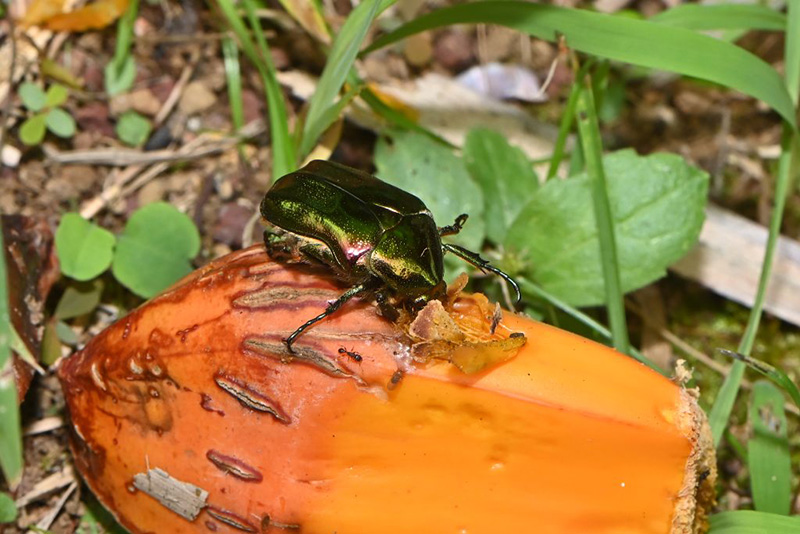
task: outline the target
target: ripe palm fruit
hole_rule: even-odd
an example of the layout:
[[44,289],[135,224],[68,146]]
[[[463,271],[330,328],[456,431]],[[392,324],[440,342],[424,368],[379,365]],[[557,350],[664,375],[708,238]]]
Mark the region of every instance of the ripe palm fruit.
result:
[[[329,275],[272,263],[258,246],[224,257],[190,276],[97,336],[83,351],[63,362],[60,373],[74,427],[72,446],[77,465],[91,488],[126,528],[135,533],[255,532],[356,533],[536,532],[541,533],[685,533],[702,531],[713,498],[714,460],[705,418],[690,393],[640,364],[601,345],[525,318],[506,313],[498,326],[483,296],[461,296],[443,312],[432,311],[426,324],[397,325],[380,318],[372,304],[356,300],[303,335],[290,355],[281,340],[341,292]],[[435,332],[450,328],[450,339],[435,338]]]

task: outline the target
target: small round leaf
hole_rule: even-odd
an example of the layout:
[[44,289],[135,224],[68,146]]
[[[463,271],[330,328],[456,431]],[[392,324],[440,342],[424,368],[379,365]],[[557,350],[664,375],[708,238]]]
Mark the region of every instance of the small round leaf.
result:
[[35,112],[40,111],[45,106],[46,98],[44,93],[38,85],[27,82],[20,85],[18,93],[25,107],[29,110]]
[[68,213],[63,216],[55,235],[55,242],[62,272],[66,275],[77,280],[84,281],[94,278],[107,269],[111,263],[115,241],[114,234],[84,219],[78,213]]
[[50,108],[59,106],[65,102],[68,96],[68,90],[65,86],[58,84],[54,84],[49,87],[45,96],[45,106]]
[[76,128],[76,124],[74,120],[67,112],[60,108],[53,108],[46,114],[46,124],[48,129],[57,136],[64,138],[70,138],[75,134]]
[[115,129],[117,135],[121,141],[131,146],[138,147],[144,144],[149,137],[152,129],[150,122],[144,117],[138,113],[132,110],[124,113],[120,116]]
[[9,494],[0,491],[0,524],[13,522],[17,516],[17,509],[14,501]]
[[113,262],[112,271],[118,281],[140,296],[149,298],[157,294],[190,272],[192,268],[190,261],[200,250],[200,237],[197,229],[191,219],[169,204],[159,202],[147,205],[133,214],[129,220],[124,231],[120,236]]
[[46,123],[46,114],[36,114],[25,121],[21,126],[19,132],[20,141],[29,146],[38,145],[44,139]]

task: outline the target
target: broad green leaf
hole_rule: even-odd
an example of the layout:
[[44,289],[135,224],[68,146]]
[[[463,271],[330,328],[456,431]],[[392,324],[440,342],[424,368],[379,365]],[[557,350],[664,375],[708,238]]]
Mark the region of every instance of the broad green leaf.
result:
[[471,178],[462,160],[453,154],[451,150],[433,142],[426,136],[414,132],[399,131],[392,133],[391,142],[384,137],[379,140],[375,150],[375,162],[379,178],[419,197],[429,208],[439,226],[451,225],[459,214],[467,213],[470,217],[460,234],[448,239],[472,250],[479,250],[485,236],[484,205],[480,188]]
[[58,84],[54,84],[49,87],[45,96],[45,106],[50,108],[59,106],[67,100],[68,94],[68,90],[65,86]]
[[482,128],[469,131],[463,149],[463,157],[468,170],[475,181],[480,185],[483,192],[487,237],[495,243],[503,243],[508,229],[526,203],[538,188],[539,183],[531,162],[520,149],[509,144],[505,136],[498,132]]
[[556,41],[563,36],[567,47],[593,55],[640,66],[674,72],[714,82],[737,90],[764,101],[778,112],[796,130],[794,107],[781,77],[770,65],[749,52],[734,45],[687,29],[623,17],[617,17],[588,11],[517,1],[482,1],[444,8],[417,18],[375,41],[364,53],[379,49],[406,37],[427,30],[456,24],[481,23],[502,25],[545,40]]
[[650,21],[666,25],[701,31],[714,30],[768,30],[783,31],[786,26],[786,19],[785,15],[776,10],[763,5],[755,4],[741,4],[727,3],[714,5],[684,4],[664,11],[650,18]]
[[12,490],[16,489],[21,479],[23,466],[21,430],[16,387],[12,365],[11,343],[12,339],[12,326],[10,320],[7,279],[2,228],[0,223],[0,463],[5,479]]
[[791,465],[787,432],[787,419],[783,408],[784,398],[780,390],[770,382],[760,379],[753,386],[748,415],[753,434],[748,443],[748,465],[750,472],[753,499],[756,511],[786,515],[790,513],[792,497],[791,488]]
[[55,236],[55,242],[62,273],[79,281],[85,281],[96,277],[108,268],[111,263],[115,239],[112,233],[86,220],[77,213],[67,213],[62,218]]
[[73,282],[66,289],[60,299],[55,309],[54,316],[59,319],[64,320],[84,315],[93,311],[99,303],[104,287],[104,282],[100,278],[96,278],[86,282]]
[[17,516],[17,509],[14,500],[8,493],[0,492],[0,524],[14,522]]
[[18,92],[24,106],[30,111],[37,112],[44,108],[46,100],[45,94],[39,86],[29,82],[25,82],[20,85]]
[[309,101],[299,152],[302,158],[309,153],[321,135],[332,123],[329,116],[326,117],[325,111],[333,105],[357,56],[362,43],[372,22],[383,6],[381,0],[364,0],[351,12],[334,41],[327,59],[326,64],[316,88]]
[[190,272],[192,268],[190,260],[196,256],[200,248],[200,238],[196,227],[190,218],[169,204],[159,202],[150,204],[140,209],[131,216],[123,232],[118,239],[118,243],[112,266],[113,274],[121,283],[140,296],[149,298],[157,294]]
[[[627,292],[652,282],[665,274],[667,267],[685,254],[696,242],[704,217],[708,177],[704,172],[690,166],[678,155],[658,154],[640,158],[632,149],[606,155],[603,160],[616,236],[622,290]],[[566,180],[550,180],[539,189],[510,228],[505,243],[506,250],[515,250],[526,256],[530,265],[528,274],[547,291],[573,306],[601,305],[605,298],[598,237],[594,214],[590,179],[584,174]]]
[[44,137],[46,129],[46,113],[39,113],[27,119],[21,126],[19,132],[20,140],[25,144],[29,146],[39,145]]
[[46,125],[49,130],[56,135],[63,138],[70,138],[75,134],[76,128],[76,123],[72,116],[62,109],[60,108],[53,108],[46,114]]
[[710,534],[800,534],[800,518],[747,510],[739,510],[720,513],[710,516]]
[[142,146],[146,142],[150,135],[152,128],[150,121],[146,118],[135,111],[129,110],[122,114],[119,118],[116,125],[115,130],[118,137],[122,142],[134,147]]
[[113,62],[108,63],[104,70],[104,80],[106,92],[110,97],[126,91],[132,87],[136,76],[136,64],[132,55],[126,55],[119,65]]

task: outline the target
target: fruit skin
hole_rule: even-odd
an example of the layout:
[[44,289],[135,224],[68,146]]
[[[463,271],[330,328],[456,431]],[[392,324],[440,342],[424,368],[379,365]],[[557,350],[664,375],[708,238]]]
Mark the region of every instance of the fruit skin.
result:
[[[341,292],[329,275],[271,262],[259,246],[224,257],[193,274],[100,334],[81,352],[64,361],[59,371],[74,426],[72,446],[77,466],[97,496],[131,532],[280,532],[292,527],[307,533],[532,532],[693,532],[701,530],[713,497],[714,461],[704,419],[693,397],[670,381],[610,349],[549,326],[507,313],[500,325],[510,332],[523,331],[529,340],[516,357],[476,375],[466,375],[445,361],[422,366],[410,362],[409,340],[403,330],[379,317],[373,305],[356,299],[298,339],[292,355],[281,341],[299,320]],[[185,520],[133,484],[155,468],[208,492],[205,502],[175,497],[190,509]],[[457,301],[453,315],[475,318],[476,299],[467,296]],[[337,351],[344,345],[363,356],[360,363]],[[399,367],[405,374],[393,385]]]

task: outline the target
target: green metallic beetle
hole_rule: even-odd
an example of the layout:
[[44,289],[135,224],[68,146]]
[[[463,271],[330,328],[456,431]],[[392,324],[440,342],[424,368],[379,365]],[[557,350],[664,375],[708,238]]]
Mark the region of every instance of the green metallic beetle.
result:
[[294,340],[306,329],[335,312],[346,302],[359,294],[373,293],[383,315],[393,321],[398,315],[395,305],[417,310],[430,300],[442,298],[445,294],[443,255],[446,250],[484,271],[490,271],[504,278],[514,287],[519,302],[521,292],[515,281],[475,253],[458,246],[441,242],[441,236],[458,234],[467,218],[466,214],[459,216],[453,225],[438,228],[431,213],[420,199],[367,173],[329,161],[317,160],[279,179],[265,195],[260,207],[262,216],[278,229],[265,231],[265,240],[269,255],[274,258],[289,257],[322,264],[333,270],[337,277],[351,284],[351,288],[329,304],[324,312],[298,327],[284,342],[291,353]]

